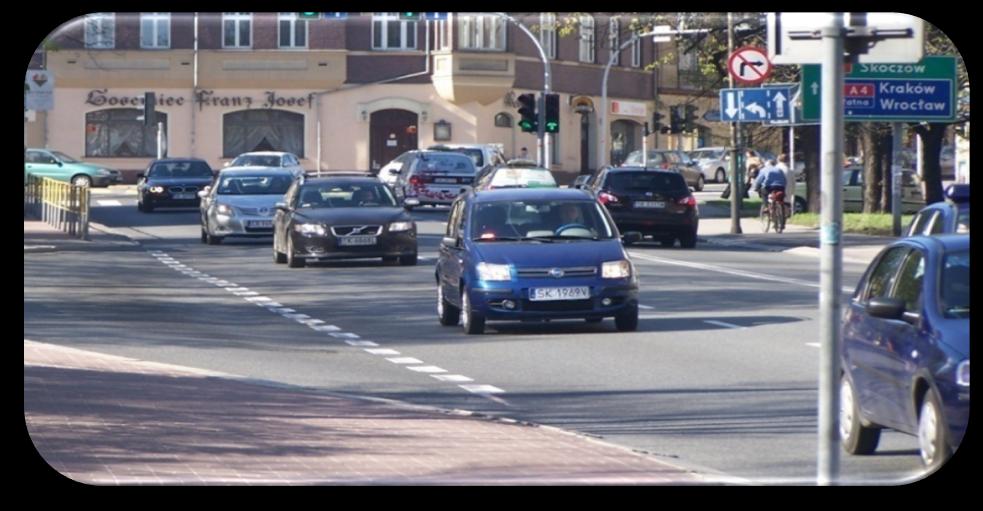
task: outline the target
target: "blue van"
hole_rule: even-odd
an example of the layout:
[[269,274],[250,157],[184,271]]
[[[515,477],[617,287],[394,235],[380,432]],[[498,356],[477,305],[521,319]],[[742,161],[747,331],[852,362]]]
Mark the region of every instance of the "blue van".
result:
[[471,191],[461,196],[453,203],[445,235],[442,240],[435,275],[437,283],[437,311],[441,325],[452,326],[461,323],[468,334],[482,334],[486,321],[534,321],[581,318],[590,323],[600,322],[606,317],[614,317],[618,331],[636,331],[638,322],[638,275],[623,246],[620,234],[606,209],[585,191],[573,189],[533,188]]

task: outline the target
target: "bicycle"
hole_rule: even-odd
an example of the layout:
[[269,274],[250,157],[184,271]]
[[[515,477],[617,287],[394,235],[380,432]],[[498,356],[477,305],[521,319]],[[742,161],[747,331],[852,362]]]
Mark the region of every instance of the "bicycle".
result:
[[776,233],[783,233],[787,217],[785,210],[784,197],[784,191],[776,190],[766,195],[762,194],[763,200],[759,214],[759,218],[762,224],[762,231],[766,233],[773,228]]

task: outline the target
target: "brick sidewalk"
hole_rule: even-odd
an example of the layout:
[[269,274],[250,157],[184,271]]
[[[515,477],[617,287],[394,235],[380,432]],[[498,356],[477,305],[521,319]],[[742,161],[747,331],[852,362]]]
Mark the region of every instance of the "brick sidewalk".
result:
[[73,480],[96,485],[255,484],[507,485],[710,484],[741,482],[723,477],[701,475],[613,445],[547,427],[530,426],[389,403],[362,400],[300,388],[250,382],[215,373],[94,353],[24,340],[24,403],[26,424],[36,448],[49,465]]

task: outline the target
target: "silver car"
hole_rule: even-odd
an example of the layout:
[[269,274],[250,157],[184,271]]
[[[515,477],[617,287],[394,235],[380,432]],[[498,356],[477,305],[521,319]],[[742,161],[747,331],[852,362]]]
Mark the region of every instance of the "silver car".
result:
[[729,149],[725,147],[703,147],[690,152],[690,157],[696,160],[702,172],[707,179],[713,179],[715,182],[722,183],[727,181],[727,174],[729,171]]
[[289,170],[269,167],[230,167],[221,171],[211,186],[199,192],[201,217],[201,242],[213,245],[220,244],[225,237],[256,237],[271,236],[273,232],[273,219],[276,203],[282,201],[285,193],[295,179],[295,175]]

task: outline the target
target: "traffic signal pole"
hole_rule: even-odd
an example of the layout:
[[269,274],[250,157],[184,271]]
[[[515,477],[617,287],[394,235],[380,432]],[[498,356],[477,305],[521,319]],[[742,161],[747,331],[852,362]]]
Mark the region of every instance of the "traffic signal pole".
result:
[[551,150],[550,137],[546,136],[545,129],[545,96],[551,93],[551,78],[550,65],[545,53],[537,37],[530,32],[529,29],[510,16],[503,12],[495,13],[495,14],[505,19],[517,27],[528,36],[539,52],[544,68],[544,83],[543,92],[539,102],[540,107],[538,111],[539,124],[537,133],[539,144],[542,148],[540,162],[543,167],[549,169],[551,164]]
[[[730,164],[730,181],[729,185],[731,192],[731,223],[730,234],[741,234],[740,214],[742,193],[742,186],[740,158],[741,154],[738,137],[737,123],[731,121],[730,126],[731,153]],[[728,32],[728,55],[733,55],[734,36],[733,13],[728,12],[727,16]],[[734,89],[734,81],[732,73],[728,73],[729,87]]]

